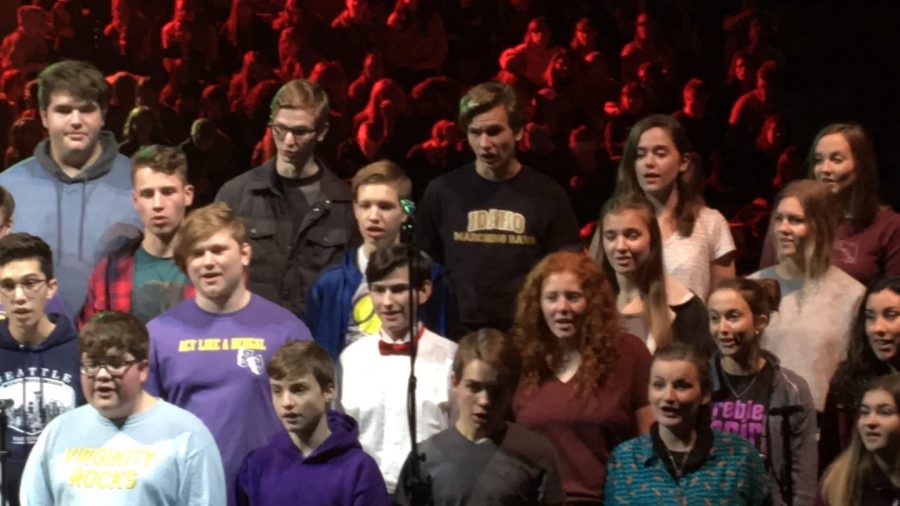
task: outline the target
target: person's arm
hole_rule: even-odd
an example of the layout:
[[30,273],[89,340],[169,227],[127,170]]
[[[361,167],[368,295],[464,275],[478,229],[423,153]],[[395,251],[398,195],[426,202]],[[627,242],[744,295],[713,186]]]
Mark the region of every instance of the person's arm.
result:
[[[381,473],[379,469],[372,458],[365,454],[366,459],[362,463],[357,473],[352,504],[354,506],[390,506],[392,503]],[[404,477],[402,471],[395,494],[401,490]],[[406,465],[404,465],[404,470],[406,470]]]
[[889,219],[884,235],[882,256],[884,259],[883,269],[886,274],[891,275],[900,275],[900,214],[890,212]]
[[416,213],[416,238],[420,247],[435,261],[443,265],[446,264],[444,256],[443,246],[440,234],[441,220],[441,204],[439,192],[433,181],[427,186]]
[[[735,254],[733,251],[723,256],[712,261],[710,265],[710,292],[720,281],[733,278],[736,276],[735,260]],[[705,298],[710,294],[704,294]]]
[[790,443],[792,455],[792,467],[791,471],[794,490],[793,506],[808,506],[814,503],[818,487],[817,471],[818,472],[817,414],[808,385],[805,381],[798,377],[796,384],[798,391],[798,401],[803,410],[791,416],[791,426]]
[[626,491],[626,481],[630,473],[624,468],[624,464],[620,462],[621,456],[619,450],[621,447],[613,452],[607,462],[607,473],[605,481],[604,497],[607,504],[613,505],[618,504],[623,504],[620,498]]
[[556,194],[554,201],[556,203],[553,216],[547,221],[547,228],[544,232],[545,236],[542,240],[545,255],[563,249],[580,249],[581,242],[578,223],[570,200],[560,186],[554,182],[552,188]]
[[108,309],[108,302],[106,296],[106,290],[105,273],[109,261],[109,257],[104,257],[97,264],[89,277],[85,302],[77,319],[76,324],[79,329],[83,327],[95,314],[104,310]]
[[[164,391],[159,370],[159,361],[154,339],[151,337],[149,345],[148,356],[149,365],[148,370],[148,377],[144,384],[144,390],[154,396],[168,401],[168,398]],[[152,337],[153,332],[149,327],[148,329]]]
[[[735,255],[736,249],[729,225],[720,211],[704,209],[705,214],[709,212],[707,236],[710,242],[709,249],[711,253],[710,264],[710,292],[721,280],[735,278]],[[709,293],[704,294],[696,294],[704,300],[708,297]]]
[[744,503],[751,506],[767,506],[772,504],[772,495],[771,491],[772,483],[765,465],[757,450],[747,440],[742,440],[747,450],[745,454],[747,458],[743,467],[744,475],[747,485],[745,489],[747,493]]
[[206,444],[190,453],[179,481],[179,497],[178,504],[193,506],[225,506],[227,502],[226,484],[222,460],[217,445],[208,431],[204,438],[199,434],[192,435],[192,439],[204,439]]

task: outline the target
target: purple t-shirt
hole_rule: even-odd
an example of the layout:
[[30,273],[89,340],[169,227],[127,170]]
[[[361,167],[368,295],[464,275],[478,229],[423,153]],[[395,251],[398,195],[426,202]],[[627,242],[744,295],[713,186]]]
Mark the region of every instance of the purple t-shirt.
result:
[[224,464],[230,504],[234,504],[234,481],[242,461],[250,451],[267,444],[268,438],[283,427],[272,409],[265,364],[282,345],[292,340],[312,340],[307,326],[290,312],[254,294],[247,306],[235,312],[224,314],[210,313],[199,308],[193,298],[181,302],[147,323],[150,336],[150,375],[144,387],[147,391],[191,412],[202,420],[215,438]]

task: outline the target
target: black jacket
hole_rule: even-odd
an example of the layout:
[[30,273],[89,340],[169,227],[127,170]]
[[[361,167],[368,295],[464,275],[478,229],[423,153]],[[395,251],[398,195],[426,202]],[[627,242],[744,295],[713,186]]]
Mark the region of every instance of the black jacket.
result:
[[248,285],[250,290],[284,307],[300,317],[304,311],[307,293],[322,269],[340,262],[344,251],[355,243],[358,232],[352,209],[353,196],[350,189],[319,161],[321,176],[319,180],[321,199],[317,202],[311,202],[309,211],[303,216],[300,224],[296,226],[286,194],[282,190],[275,171],[274,160],[269,161],[225,183],[216,197],[216,201],[224,201],[244,220],[252,248]]

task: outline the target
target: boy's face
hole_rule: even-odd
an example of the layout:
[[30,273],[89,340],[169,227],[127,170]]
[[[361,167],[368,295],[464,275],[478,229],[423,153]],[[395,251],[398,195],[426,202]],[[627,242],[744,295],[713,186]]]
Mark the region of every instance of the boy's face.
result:
[[398,192],[391,185],[377,183],[375,184],[365,184],[358,187],[353,207],[354,212],[361,235],[366,243],[381,247],[393,244],[399,235],[400,228],[405,219],[405,215],[401,207]]
[[[409,266],[402,266],[392,271],[382,280],[369,282],[370,295],[376,312],[382,323],[382,327],[393,339],[401,339],[409,330]],[[431,294],[431,281],[425,281],[423,287],[418,290],[418,304],[423,305]]]
[[248,243],[240,244],[229,229],[223,228],[208,238],[197,242],[189,252],[186,264],[187,268],[187,274],[197,292],[197,296],[213,301],[227,300],[244,281],[244,269],[249,265],[251,248]]
[[489,436],[505,426],[505,416],[512,397],[512,391],[500,382],[499,376],[496,370],[486,362],[476,358],[464,366],[461,378],[453,377],[453,389],[459,412],[457,426],[463,433],[475,435],[479,438]]
[[308,373],[300,377],[280,380],[269,379],[272,401],[276,414],[287,431],[299,434],[309,435],[317,426],[334,398],[334,386],[330,385],[323,390],[312,374]]
[[115,348],[109,348],[104,356],[90,357],[86,354],[81,354],[81,380],[83,393],[88,402],[106,418],[113,420],[122,420],[134,413],[143,391],[143,385],[147,380],[149,368],[148,360],[136,361],[130,353],[121,351]]
[[38,259],[24,259],[12,261],[0,267],[0,300],[3,304],[10,326],[21,328],[32,328],[39,324],[45,316],[45,308],[48,301],[56,293],[57,283],[55,279],[48,279],[43,273]]
[[159,237],[171,237],[179,228],[184,218],[186,209],[193,201],[193,186],[185,183],[179,175],[159,172],[147,167],[143,167],[135,170],[133,180],[134,185],[133,196],[134,206],[144,226],[145,231]]
[[102,129],[105,123],[104,112],[96,101],[89,101],[75,97],[65,89],[51,93],[47,109],[40,112],[43,125],[48,131],[52,153],[56,157],[64,160],[75,154],[84,156],[92,154],[99,147],[98,143]]

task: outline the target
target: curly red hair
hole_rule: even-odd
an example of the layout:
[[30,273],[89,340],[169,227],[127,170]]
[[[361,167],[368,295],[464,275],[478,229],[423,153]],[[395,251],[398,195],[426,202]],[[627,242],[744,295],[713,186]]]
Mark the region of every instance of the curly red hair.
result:
[[619,356],[616,345],[617,337],[621,334],[619,316],[612,290],[606,278],[594,260],[581,253],[562,251],[547,256],[531,270],[517,298],[516,321],[512,331],[513,338],[522,355],[522,385],[532,386],[551,377],[557,367],[561,365],[562,353],[558,338],[552,334],[545,321],[541,306],[541,294],[545,280],[552,274],[567,272],[573,273],[579,280],[588,304],[579,329],[581,364],[574,378],[577,394],[588,393],[604,386]]

